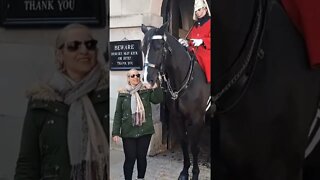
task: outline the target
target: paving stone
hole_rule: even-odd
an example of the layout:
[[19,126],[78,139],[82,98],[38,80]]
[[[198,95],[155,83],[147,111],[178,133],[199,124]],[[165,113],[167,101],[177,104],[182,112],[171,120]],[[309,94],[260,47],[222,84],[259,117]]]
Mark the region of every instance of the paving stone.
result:
[[[167,151],[152,157],[147,157],[147,164],[148,162],[146,173],[145,180],[174,180],[178,179],[179,174],[182,169],[183,165],[182,158],[183,160],[182,153],[178,150],[174,151]],[[122,151],[118,149],[112,149],[110,152],[110,161],[111,165],[110,169],[111,175],[111,180],[124,180],[123,169],[124,155]],[[210,164],[206,155],[203,154],[199,156],[199,165],[200,171],[199,180],[210,180]],[[137,176],[136,164],[134,168],[133,179]],[[192,164],[189,170],[190,179],[192,174]]]

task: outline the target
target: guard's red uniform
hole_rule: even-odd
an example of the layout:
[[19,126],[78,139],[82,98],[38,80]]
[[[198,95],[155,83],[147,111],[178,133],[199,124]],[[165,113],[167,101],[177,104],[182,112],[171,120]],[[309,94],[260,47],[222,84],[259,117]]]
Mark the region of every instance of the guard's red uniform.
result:
[[[197,21],[192,28],[187,38],[189,41],[189,49],[193,51],[195,51],[194,52],[199,63],[201,67],[204,71],[207,79],[207,82],[210,83],[211,81],[211,21],[210,17],[208,17],[203,21]],[[201,39],[203,40],[203,44],[197,47],[194,46],[191,39]]]
[[308,52],[311,67],[316,68],[320,68],[320,0],[281,0],[284,6],[287,13],[298,29],[302,34],[305,40]]

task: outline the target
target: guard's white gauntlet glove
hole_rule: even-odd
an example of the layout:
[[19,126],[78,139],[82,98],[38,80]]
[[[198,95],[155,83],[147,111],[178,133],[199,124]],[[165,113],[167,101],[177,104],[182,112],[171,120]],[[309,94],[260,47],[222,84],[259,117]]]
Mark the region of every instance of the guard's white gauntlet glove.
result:
[[180,44],[181,44],[185,47],[186,47],[190,46],[188,45],[188,41],[185,39],[181,39],[181,38],[178,40]]
[[190,39],[193,41],[193,45],[197,47],[201,45],[202,43],[203,45],[203,40],[201,39]]

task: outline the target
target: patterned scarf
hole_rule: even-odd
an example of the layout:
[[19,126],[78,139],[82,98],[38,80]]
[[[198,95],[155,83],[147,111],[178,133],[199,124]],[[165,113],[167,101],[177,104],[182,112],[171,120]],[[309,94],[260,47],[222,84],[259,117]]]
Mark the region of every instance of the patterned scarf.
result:
[[108,141],[105,133],[91,101],[87,95],[88,93],[97,88],[98,83],[102,76],[100,66],[96,65],[88,75],[79,82],[75,82],[65,75],[57,71],[49,83],[49,85],[64,97],[64,103],[71,105],[68,114],[68,145],[71,167],[72,165],[70,180],[100,180],[108,179],[109,149]]
[[127,85],[126,88],[126,89],[131,95],[131,102],[132,120],[133,120],[132,125],[135,126],[141,126],[145,121],[145,111],[144,106],[142,102],[139,94],[138,91],[142,88],[143,84],[140,82],[138,85],[134,86]]

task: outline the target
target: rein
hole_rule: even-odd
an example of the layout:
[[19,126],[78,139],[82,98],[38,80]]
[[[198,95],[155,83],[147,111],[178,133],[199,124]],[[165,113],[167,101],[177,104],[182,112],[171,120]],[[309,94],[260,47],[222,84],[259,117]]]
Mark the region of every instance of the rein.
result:
[[187,74],[184,80],[184,82],[182,86],[180,87],[178,91],[174,91],[172,88],[170,83],[170,79],[167,79],[165,75],[163,75],[164,79],[164,81],[165,81],[168,88],[169,93],[171,94],[171,98],[174,100],[176,100],[178,98],[179,94],[182,90],[187,88],[189,83],[190,83],[191,79],[192,72],[193,72],[194,65],[194,61],[192,58],[190,61],[189,69]]
[[[258,43],[258,48],[257,55],[259,56],[254,59],[261,58],[263,58],[264,54],[263,50],[260,47],[262,35],[259,40],[259,35],[264,33],[264,24],[266,20],[264,18],[264,23],[262,14],[263,10],[261,1],[260,1],[256,17],[255,27],[254,28],[252,41],[249,50],[249,52],[244,61],[240,69],[231,79],[217,94],[212,97],[213,114],[217,113],[217,102],[221,97],[224,94],[232,87],[241,79],[244,77],[244,73],[249,67],[249,65],[254,58],[252,58],[256,43],[257,45]],[[236,105],[243,95],[245,91],[241,93],[240,97],[239,97],[225,110],[221,112],[218,113],[221,113],[226,112]],[[253,63],[253,67],[250,76],[247,80],[248,81],[252,78],[253,72],[254,71],[257,60]],[[247,82],[247,84],[245,88],[247,88],[248,84]]]
[[[146,81],[147,77],[147,69],[148,67],[157,69],[159,71],[160,83],[163,79],[171,96],[171,99],[175,100],[178,99],[179,95],[180,94],[182,90],[186,89],[190,83],[191,80],[194,67],[194,62],[195,64],[194,58],[191,58],[189,54],[188,54],[190,61],[188,71],[180,88],[179,87],[177,91],[174,91],[171,85],[169,77],[167,77],[165,73],[162,72],[163,67],[162,66],[164,59],[166,59],[167,54],[168,50],[171,55],[171,53],[172,49],[168,43],[167,41],[167,37],[164,33],[164,35],[156,35],[152,36],[151,40],[164,40],[162,51],[162,57],[160,67],[156,66],[156,65],[149,62],[148,60],[150,48],[150,42],[149,42],[146,55],[144,66],[144,78]],[[165,45],[167,45],[169,49],[167,49]]]

